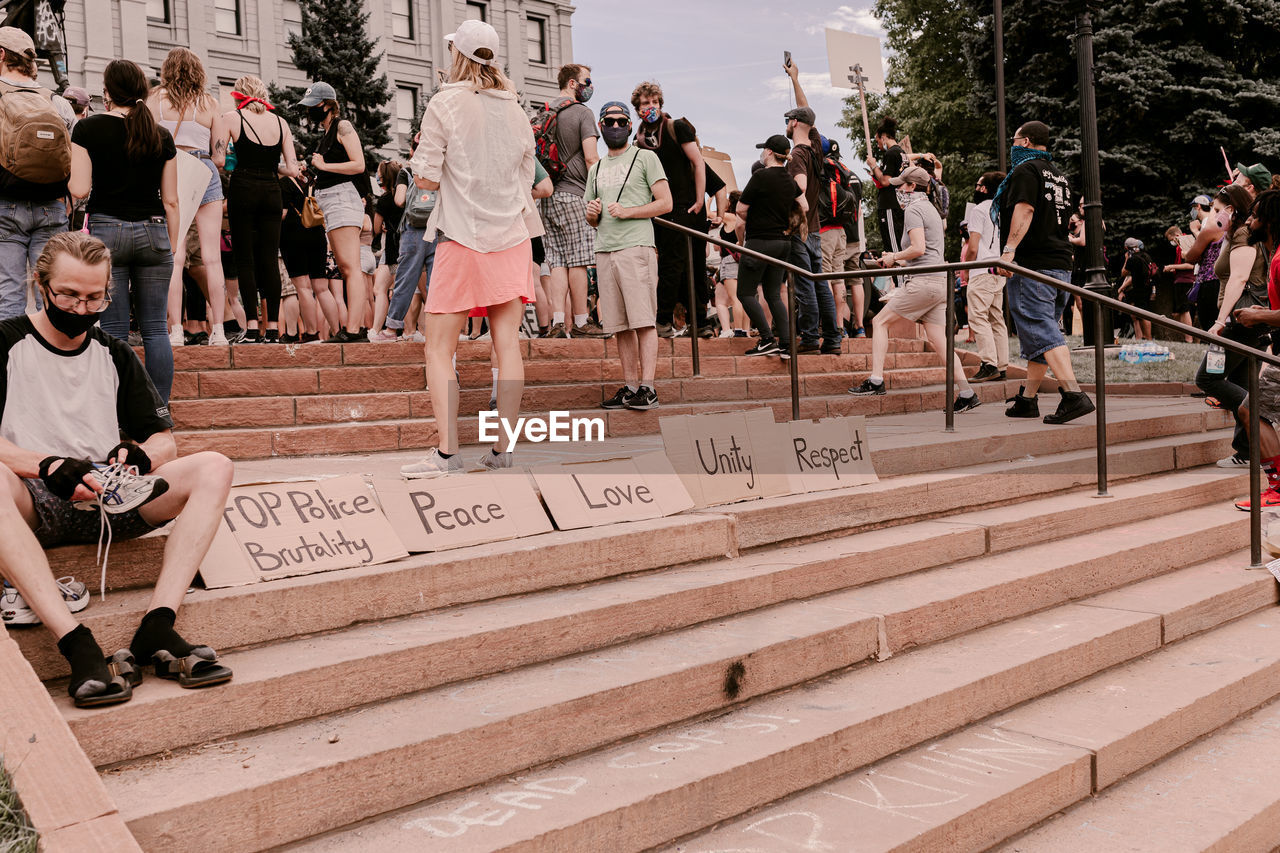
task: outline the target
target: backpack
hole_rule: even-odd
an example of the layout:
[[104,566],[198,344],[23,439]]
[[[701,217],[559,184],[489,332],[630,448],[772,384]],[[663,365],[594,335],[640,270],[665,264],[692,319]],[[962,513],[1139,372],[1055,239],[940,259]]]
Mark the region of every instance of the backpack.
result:
[[819,218],[822,226],[856,226],[859,213],[861,188],[860,183],[854,184],[847,168],[832,158],[825,158],[822,163],[822,179],[820,183],[820,199]]
[[945,186],[931,177],[930,180],[930,186],[927,195],[929,199],[944,221],[948,218],[949,199],[949,192]]
[[403,217],[403,223],[410,227],[417,229],[426,228],[428,220],[436,204],[437,192],[429,190],[422,190],[417,187],[410,174],[408,181]]
[[531,122],[535,140],[535,155],[554,182],[559,180],[566,167],[560,157],[558,147],[558,115],[563,110],[576,102],[563,98],[561,103],[553,107],[551,102],[546,102]]
[[28,88],[0,81],[0,165],[17,179],[37,184],[53,184],[68,180],[71,163],[70,136],[65,123],[54,107],[52,101],[53,93],[44,87]]

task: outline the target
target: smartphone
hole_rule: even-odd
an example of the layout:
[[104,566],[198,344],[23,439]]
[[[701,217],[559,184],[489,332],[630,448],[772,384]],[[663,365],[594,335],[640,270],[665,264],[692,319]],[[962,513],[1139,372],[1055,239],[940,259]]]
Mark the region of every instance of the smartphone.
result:
[[784,67],[790,68],[792,64],[792,59],[790,50],[784,50]]

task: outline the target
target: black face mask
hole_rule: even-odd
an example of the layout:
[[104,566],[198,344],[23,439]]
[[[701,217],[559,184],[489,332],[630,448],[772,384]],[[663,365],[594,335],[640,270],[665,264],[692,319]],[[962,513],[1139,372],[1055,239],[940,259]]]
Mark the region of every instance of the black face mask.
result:
[[59,332],[69,338],[75,339],[84,334],[96,324],[100,317],[100,313],[90,313],[82,314],[66,311],[55,305],[50,297],[50,293],[46,290],[44,294],[45,312],[52,326]]
[[310,122],[315,125],[319,125],[323,123],[328,113],[327,108],[323,105],[317,105],[307,108],[307,117]]
[[975,190],[973,194],[973,204],[980,204],[991,197],[983,190]]

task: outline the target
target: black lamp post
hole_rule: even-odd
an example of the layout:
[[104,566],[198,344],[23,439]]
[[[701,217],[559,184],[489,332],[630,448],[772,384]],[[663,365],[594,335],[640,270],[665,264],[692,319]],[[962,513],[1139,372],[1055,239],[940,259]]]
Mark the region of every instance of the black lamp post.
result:
[[[1076,18],[1076,36],[1081,134],[1081,167],[1085,221],[1086,251],[1086,289],[1110,296],[1111,288],[1106,276],[1103,248],[1103,227],[1093,57],[1093,30],[1090,13],[1091,2],[1085,0]],[[1094,344],[1094,334],[1101,334],[1105,345],[1114,341],[1112,318],[1110,311],[1101,312],[1101,329],[1095,328],[1098,312],[1087,310],[1085,320],[1085,345]]]

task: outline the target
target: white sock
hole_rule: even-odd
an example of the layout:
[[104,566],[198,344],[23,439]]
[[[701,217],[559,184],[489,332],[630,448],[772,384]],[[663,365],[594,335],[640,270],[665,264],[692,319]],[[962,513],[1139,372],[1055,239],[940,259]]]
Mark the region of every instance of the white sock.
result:
[[574,321],[575,327],[580,327],[585,325],[589,319],[589,314],[586,313],[582,314],[574,314]]
[[971,387],[970,388],[966,388],[960,391],[958,396],[961,398],[968,398],[974,396],[974,393]]
[[880,385],[884,383],[883,377],[878,375],[873,374],[868,378],[873,384]]
[[563,324],[565,320],[565,316],[564,312],[553,312],[552,325]]
[[625,387],[632,393],[638,392],[640,386],[629,384]]
[[497,387],[499,371],[498,368],[491,368],[492,379],[491,392],[491,397],[496,399]]

